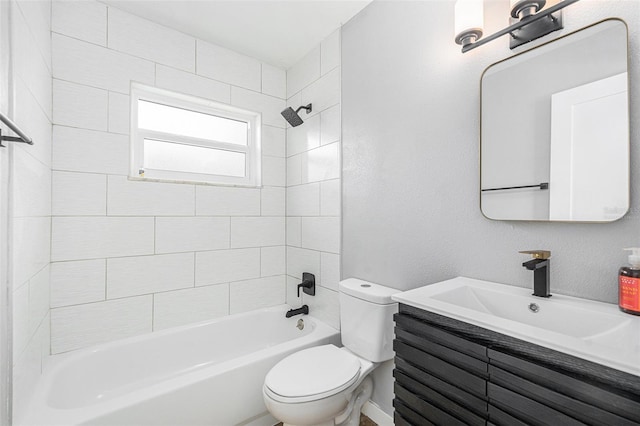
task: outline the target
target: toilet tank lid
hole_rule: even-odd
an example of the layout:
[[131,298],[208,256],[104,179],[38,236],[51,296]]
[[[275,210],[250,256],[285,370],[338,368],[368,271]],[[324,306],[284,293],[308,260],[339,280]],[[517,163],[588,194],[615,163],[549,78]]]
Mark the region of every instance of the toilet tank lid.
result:
[[398,303],[391,299],[391,296],[400,292],[400,290],[395,289],[370,282],[354,278],[347,278],[349,279],[342,280],[339,285],[340,292],[364,300],[374,303],[384,305]]

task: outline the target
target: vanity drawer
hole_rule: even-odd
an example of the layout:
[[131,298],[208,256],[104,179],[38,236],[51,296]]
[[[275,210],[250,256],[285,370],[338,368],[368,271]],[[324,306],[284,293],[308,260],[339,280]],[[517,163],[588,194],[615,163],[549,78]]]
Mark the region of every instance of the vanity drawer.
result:
[[[627,392],[615,391],[609,391],[605,387],[589,381],[585,381],[517,357],[490,349],[489,354],[491,359],[490,364],[515,375],[571,398],[599,408],[604,411],[625,418],[616,423],[608,423],[604,420],[602,424],[629,424],[625,419],[631,420],[631,424],[640,424],[640,395],[632,395]],[[609,419],[608,415],[603,415],[603,419]]]
[[490,404],[488,407],[488,411],[489,419],[488,425],[505,426],[528,426],[527,424],[506,413],[498,408]]
[[[460,419],[469,425],[484,426],[485,422],[484,418],[475,414],[464,406],[442,395],[436,391],[418,382],[412,378],[398,371],[393,374],[397,384],[417,397],[435,407]],[[428,413],[417,411],[421,414],[428,418]]]
[[587,424],[596,425],[605,425],[630,426],[637,425],[637,423],[591,405],[564,395],[500,369],[494,366],[490,366],[490,382],[498,385],[534,400],[577,419]]
[[437,426],[418,414],[402,402],[394,398],[393,405],[395,409],[394,418],[394,425],[397,426],[405,425],[414,426]]
[[394,419],[394,426],[411,426],[411,423],[410,423],[406,420],[396,411],[395,410],[393,421]]
[[414,366],[453,385],[466,390],[472,394],[482,398],[486,395],[486,380],[440,359],[405,343],[396,339],[393,346],[397,357],[405,360]]
[[520,420],[527,424],[535,426],[559,425],[566,426],[576,426],[585,424],[569,416],[531,399],[492,383],[488,383],[488,389],[489,403]]
[[399,372],[434,390],[440,394],[465,407],[477,414],[481,416],[486,416],[487,410],[487,399],[484,395],[482,399],[467,392],[413,366],[401,358],[395,358],[395,365],[394,376]]
[[[431,403],[424,400],[405,388],[397,382],[394,385],[394,389],[396,398],[393,402],[397,401],[408,407],[427,421],[437,425],[458,426],[463,426],[467,424],[463,421],[455,417]],[[483,420],[483,425],[485,424]]]
[[444,360],[454,365],[481,377],[488,378],[488,363],[444,346],[411,333],[405,330],[396,327],[395,333],[397,339],[423,351]]
[[458,352],[468,355],[486,362],[488,362],[487,347],[443,330],[411,316],[404,314],[395,314],[394,319],[396,323],[396,329],[406,330],[412,334],[452,349]]

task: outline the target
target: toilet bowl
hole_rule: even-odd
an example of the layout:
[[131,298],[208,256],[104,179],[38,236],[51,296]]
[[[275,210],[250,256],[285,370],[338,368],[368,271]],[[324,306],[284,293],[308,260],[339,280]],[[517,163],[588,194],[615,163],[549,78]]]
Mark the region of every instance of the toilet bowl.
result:
[[263,396],[266,407],[273,416],[287,425],[306,426],[329,425],[358,426],[362,405],[370,398],[373,388],[373,383],[369,375],[380,363],[393,357],[392,343],[393,339],[393,313],[397,312],[397,303],[391,301],[391,297],[397,290],[355,279],[348,279],[340,283],[340,302],[342,341],[345,346],[325,345],[306,349],[290,355],[275,365],[266,376],[263,388]]
[[[324,345],[300,351],[282,360],[267,374],[263,388],[263,396],[268,410],[278,419],[287,424],[300,426],[326,424],[337,424],[333,420],[347,409],[355,391],[367,376],[378,365],[355,355],[345,348],[339,348],[333,345]],[[364,403],[371,395],[367,395]]]

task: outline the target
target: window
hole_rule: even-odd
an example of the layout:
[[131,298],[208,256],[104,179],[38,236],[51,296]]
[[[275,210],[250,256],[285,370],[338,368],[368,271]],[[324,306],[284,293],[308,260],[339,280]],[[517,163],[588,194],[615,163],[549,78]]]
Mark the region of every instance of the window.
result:
[[133,83],[131,93],[131,153],[130,176],[143,179],[196,182],[244,186],[261,186],[260,150],[260,132],[261,114],[200,98]]

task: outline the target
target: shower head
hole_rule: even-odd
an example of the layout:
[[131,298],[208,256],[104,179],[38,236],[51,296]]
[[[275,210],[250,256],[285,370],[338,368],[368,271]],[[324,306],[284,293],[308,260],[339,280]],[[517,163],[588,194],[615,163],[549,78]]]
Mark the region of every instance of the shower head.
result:
[[312,110],[312,105],[311,103],[305,106],[301,106],[294,111],[292,107],[287,108],[281,112],[282,115],[293,128],[302,124],[303,124],[303,120],[301,118],[298,113],[301,109],[305,109],[308,115]]

